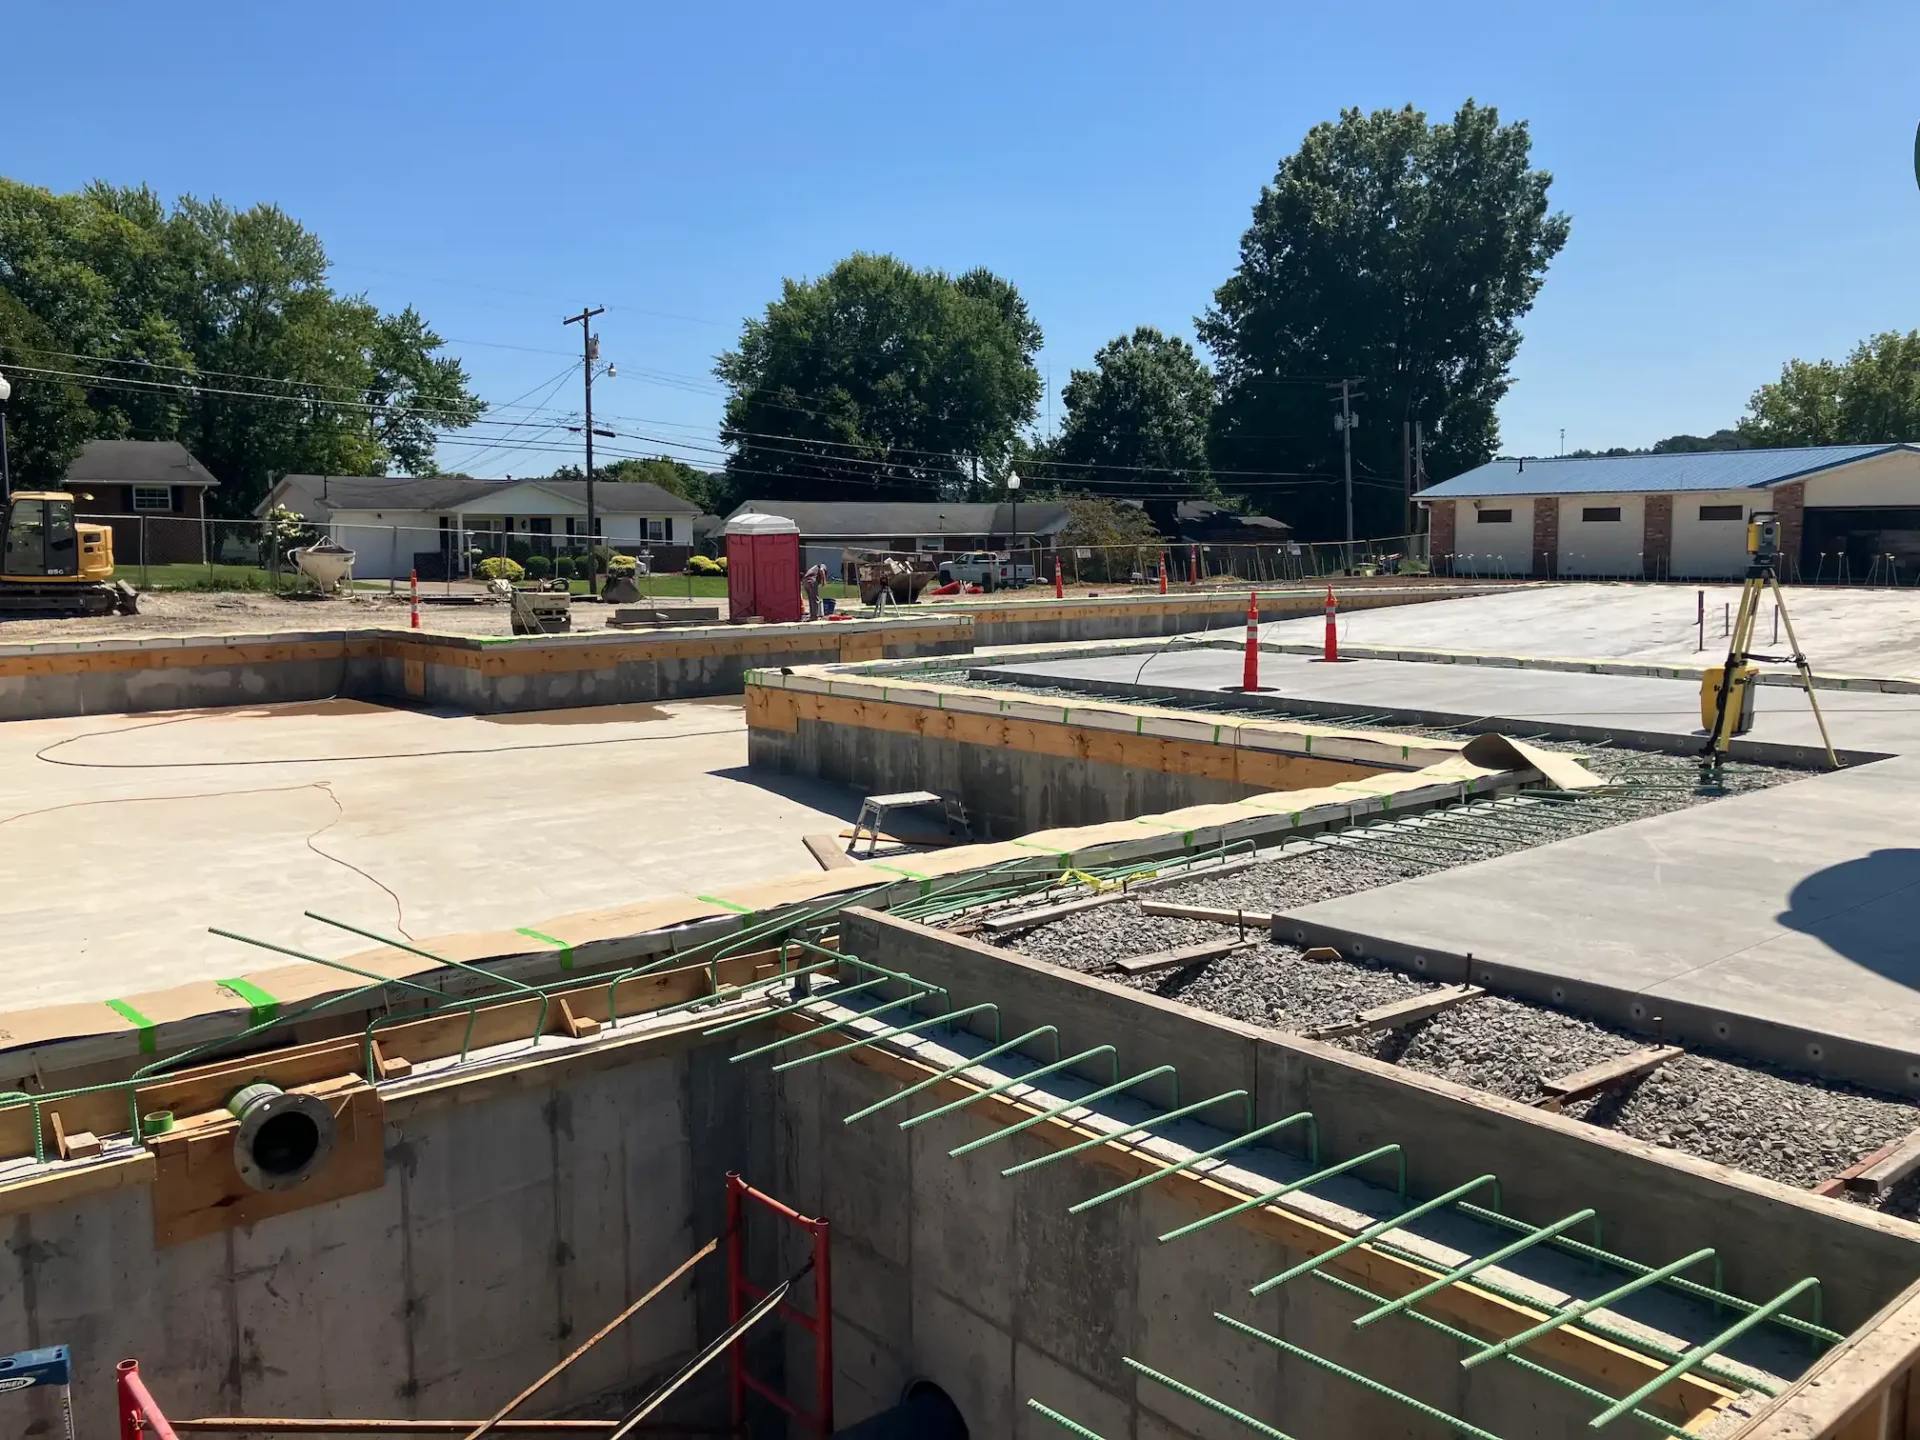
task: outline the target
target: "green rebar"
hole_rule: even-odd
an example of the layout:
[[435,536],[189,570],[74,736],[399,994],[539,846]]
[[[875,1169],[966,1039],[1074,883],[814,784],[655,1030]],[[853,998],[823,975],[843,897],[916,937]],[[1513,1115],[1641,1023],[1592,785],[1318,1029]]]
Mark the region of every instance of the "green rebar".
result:
[[[383,976],[341,961],[324,958],[220,928],[209,926],[209,933],[371,980],[381,987],[390,985],[423,993],[431,1002],[444,1007],[464,1007],[468,1015],[459,1057],[463,1064],[468,1055],[479,1005],[477,1000],[450,997],[440,991],[405,978]],[[415,1017],[391,1016],[375,1017],[363,1033],[365,1067],[370,1084],[378,1081],[372,1058],[372,1032],[381,1018],[393,1023]]]
[[1096,1136],[1068,1147],[1004,1169],[1001,1175],[1011,1176],[1044,1166],[1108,1143],[1119,1143],[1134,1135],[1143,1135],[1155,1127],[1207,1109],[1222,1101],[1238,1098],[1244,1098],[1248,1129],[1253,1125],[1253,1101],[1248,1091],[1236,1089],[1150,1118],[1126,1129]]
[[1042,1404],[1030,1397],[1026,1403],[1028,1407],[1067,1431],[1081,1440],[1103,1440],[1102,1436]]
[[1082,1062],[1102,1052],[1108,1053],[1112,1059],[1114,1076],[1117,1080],[1117,1051],[1112,1044],[1098,1046],[1027,1072],[1025,1075],[1008,1079],[988,1089],[966,1096],[930,1111],[911,1117],[899,1123],[898,1129],[909,1129],[943,1115],[963,1109],[979,1100],[991,1098],[1017,1087],[1030,1085],[1031,1081]]
[[1130,1357],[1122,1356],[1122,1363],[1140,1374],[1215,1413],[1232,1420],[1274,1440],[1294,1440],[1291,1436],[1212,1397],[1143,1364]]
[[[660,1010],[645,1012],[649,1017],[703,1004],[719,1005],[750,991],[833,968],[836,962],[822,961],[779,974],[729,987]],[[704,1029],[700,1033],[705,1038],[752,1026],[828,998],[842,991],[820,992],[808,990],[801,998]]]
[[532,1045],[537,1048],[545,1031],[551,998],[542,990],[514,979],[498,975],[468,963],[443,957],[407,941],[396,940],[352,924],[309,911],[303,912],[306,917],[358,935],[384,945],[402,950],[506,987],[508,992],[538,996],[540,1004]]
[[1227,1209],[1160,1235],[1157,1240],[1163,1243],[1203,1229],[1334,1176],[1341,1174],[1389,1153],[1395,1154],[1399,1162],[1399,1194],[1403,1202],[1406,1196],[1406,1159],[1401,1147],[1396,1143],[1382,1146],[1251,1198]]
[[1381,1397],[1394,1400],[1450,1428],[1480,1440],[1503,1440],[1496,1435],[1373,1379],[1219,1312],[1215,1312],[1215,1318],[1235,1330],[1270,1345],[1279,1350],[1344,1378]]
[[1817,1277],[1808,1277],[1799,1281],[1719,1334],[1689,1350],[1680,1360],[1589,1422],[1589,1427],[1598,1429],[1638,1406],[1641,1402],[1668,1384],[1683,1377],[1703,1361],[1717,1353],[1810,1288],[1817,1288],[1821,1283]]
[[[1612,1397],[1535,1362],[1516,1355],[1505,1355],[1509,1362],[1536,1375],[1559,1384],[1589,1400],[1609,1403]],[[1411,1311],[1409,1318],[1465,1345],[1481,1348],[1486,1343],[1474,1336],[1427,1315]],[[1633,1413],[1636,1418],[1671,1436],[1682,1437],[1692,1434],[1685,1427],[1647,1411],[1636,1409]],[[1385,1298],[1358,1285],[1331,1275],[1316,1273],[1315,1278],[1369,1302],[1376,1303]],[[1494,1351],[1483,1349],[1462,1364],[1470,1366],[1492,1357]]]
[[1599,1296],[1577,1302],[1544,1321],[1463,1361],[1463,1368],[1471,1369],[1488,1360],[1504,1356],[1537,1338],[1580,1318],[1592,1310],[1601,1309],[1674,1275],[1679,1271],[1716,1254],[1711,1247],[1698,1250],[1688,1256],[1640,1276]]
[[1480,1176],[1443,1194],[1388,1219],[1376,1222],[1341,1244],[1252,1287],[1250,1294],[1260,1295],[1303,1274],[1310,1273],[1321,1265],[1346,1254],[1378,1236],[1400,1227],[1406,1223],[1445,1206],[1483,1186],[1490,1184],[1499,1189],[1498,1177],[1489,1173]]
[[1317,1123],[1311,1111],[1296,1113],[1241,1135],[1189,1157],[1185,1160],[1140,1177],[1069,1207],[1068,1214],[1079,1214],[1175,1174],[1189,1169],[1196,1164],[1219,1156],[1296,1123],[1304,1123],[1307,1128],[1309,1163],[1318,1163]]
[[873,1114],[899,1101],[981,1065],[986,1061],[1012,1050],[1042,1034],[1051,1034],[1054,1040],[1055,1060],[1059,1059],[1059,1039],[1057,1026],[1045,1025],[1029,1031],[975,1057],[970,1058],[924,1079],[891,1096],[844,1117],[843,1124],[849,1124]]
[[1176,1068],[1171,1065],[1162,1065],[1096,1090],[1088,1095],[1053,1106],[1011,1126],[1000,1129],[954,1148],[948,1152],[950,1157],[958,1157],[1023,1132],[1037,1125],[1060,1117],[1073,1110],[1089,1108],[1092,1103],[1162,1075],[1172,1075],[1176,1104],[1178,1081]]
[[[1684,1354],[1684,1349],[1666,1344],[1643,1331],[1611,1323],[1592,1311],[1583,1321],[1583,1328],[1603,1338],[1670,1362]],[[1781,1384],[1709,1360],[1700,1367],[1702,1372],[1735,1387],[1753,1389],[1769,1395],[1778,1394]],[[1476,1278],[1476,1287],[1522,1307],[1557,1313],[1559,1307],[1541,1300],[1538,1296],[1484,1275]],[[1422,1266],[1430,1263],[1426,1256],[1386,1240],[1378,1240],[1373,1247],[1391,1257]]]
[[[856,1012],[841,1020],[824,1022],[809,1029],[729,1057],[729,1063],[738,1063],[782,1048],[823,1032],[834,1031],[902,1006],[910,1006],[932,990],[925,990],[890,1001],[886,1001],[871,1009]],[[834,991],[835,998],[883,984],[893,983],[889,977]],[[817,1001],[826,1001],[830,996],[815,997]]]
[[1593,1218],[1596,1213],[1591,1207],[1568,1215],[1485,1256],[1479,1257],[1448,1271],[1430,1282],[1358,1318],[1354,1323],[1355,1328],[1362,1328],[1407,1308],[1437,1292],[1556,1236],[1575,1225]]
[[886,1028],[872,1035],[850,1043],[818,1051],[773,1065],[773,1071],[779,1072],[839,1055],[935,1025],[948,1024],[957,1019],[985,1011],[993,1011],[995,1015],[995,1040],[999,1039],[998,1005],[990,1002],[979,1004],[901,1025]]
[[[1554,1248],[1636,1274],[1644,1274],[1654,1268],[1615,1253],[1562,1236],[1551,1241]],[[1719,1288],[1674,1276],[1664,1282],[1678,1292],[1743,1311],[1755,1309],[1757,1304]],[[1841,1343],[1846,1337],[1841,1333],[1796,1316],[1778,1314],[1772,1317],[1773,1323],[1831,1344]],[[1462,1213],[1479,1220],[1517,1230],[1529,1229],[1525,1221],[1467,1202],[1458,1206]],[[1716,1257],[1716,1272],[1720,1266]]]

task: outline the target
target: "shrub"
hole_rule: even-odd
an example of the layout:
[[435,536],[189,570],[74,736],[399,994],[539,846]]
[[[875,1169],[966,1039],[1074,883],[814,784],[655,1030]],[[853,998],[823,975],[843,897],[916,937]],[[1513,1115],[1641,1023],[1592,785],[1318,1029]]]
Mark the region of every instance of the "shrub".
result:
[[480,579],[489,581],[500,579],[511,581],[519,581],[525,577],[525,571],[521,564],[509,557],[495,556],[482,560],[476,568],[475,572]]
[[576,570],[574,558],[570,555],[563,554],[557,557],[554,562],[554,573],[559,579],[570,580],[575,576]]
[[686,569],[689,574],[706,576],[720,574],[722,567],[709,557],[698,554],[690,556]]
[[718,573],[723,574],[728,573],[728,557],[723,555],[715,561]]
[[527,575],[534,580],[545,580],[553,571],[553,561],[545,555],[535,554],[529,557],[524,566]]
[[637,561],[634,556],[622,554],[614,554],[605,560],[605,573],[611,576],[633,576],[637,570]]

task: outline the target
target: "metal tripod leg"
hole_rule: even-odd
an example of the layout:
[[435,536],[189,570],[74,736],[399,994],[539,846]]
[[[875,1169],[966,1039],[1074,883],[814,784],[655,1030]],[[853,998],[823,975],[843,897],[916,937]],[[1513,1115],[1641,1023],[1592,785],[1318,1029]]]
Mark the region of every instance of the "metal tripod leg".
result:
[[1832,745],[1817,699],[1810,666],[1799,645],[1777,576],[1771,571],[1767,577],[1792,649],[1794,661],[1799,671],[1822,741],[1830,768],[1839,769],[1840,765]]

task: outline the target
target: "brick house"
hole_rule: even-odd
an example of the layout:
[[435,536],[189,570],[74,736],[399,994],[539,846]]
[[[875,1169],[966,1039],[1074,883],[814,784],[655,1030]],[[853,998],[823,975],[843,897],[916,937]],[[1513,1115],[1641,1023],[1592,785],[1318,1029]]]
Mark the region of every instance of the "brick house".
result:
[[103,521],[111,526],[116,566],[125,569],[142,564],[206,563],[207,557],[207,492],[219,484],[213,475],[178,442],[97,439],[87,442],[63,475],[62,487],[75,494],[77,513],[85,520]]
[[1572,458],[1498,459],[1421,491],[1414,498],[1427,507],[1435,573],[1485,577],[1712,580],[1741,577],[1746,565],[1746,520],[1757,510],[1780,515],[1784,580],[1866,582],[1913,579],[1920,574],[1920,445],[1904,443]]

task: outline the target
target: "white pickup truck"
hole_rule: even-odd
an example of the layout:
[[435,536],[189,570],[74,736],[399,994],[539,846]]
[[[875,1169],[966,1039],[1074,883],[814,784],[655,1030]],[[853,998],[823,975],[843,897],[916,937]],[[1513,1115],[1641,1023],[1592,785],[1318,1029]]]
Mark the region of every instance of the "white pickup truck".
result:
[[1031,565],[1014,563],[1006,556],[992,552],[973,552],[940,562],[937,577],[942,585],[957,582],[976,585],[989,592],[1002,588],[1016,588],[1033,583],[1034,571]]

